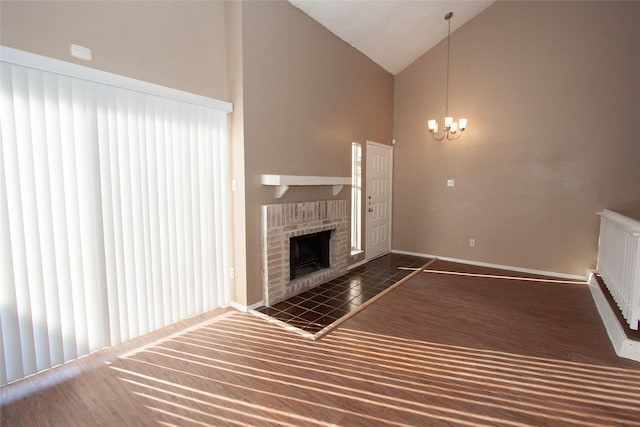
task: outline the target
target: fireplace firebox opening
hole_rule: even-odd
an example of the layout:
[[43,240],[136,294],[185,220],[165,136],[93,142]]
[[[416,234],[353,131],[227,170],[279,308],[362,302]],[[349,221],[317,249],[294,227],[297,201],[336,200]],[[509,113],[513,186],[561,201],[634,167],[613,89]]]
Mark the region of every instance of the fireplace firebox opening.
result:
[[324,268],[330,268],[330,246],[331,230],[327,230],[321,232],[293,237],[290,238],[290,280],[304,276]]

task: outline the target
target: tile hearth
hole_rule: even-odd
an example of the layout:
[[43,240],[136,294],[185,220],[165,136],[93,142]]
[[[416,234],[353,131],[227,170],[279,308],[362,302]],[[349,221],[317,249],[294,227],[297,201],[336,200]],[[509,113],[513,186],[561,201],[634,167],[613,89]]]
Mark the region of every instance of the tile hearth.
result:
[[358,309],[367,302],[413,272],[412,270],[404,270],[397,267],[419,268],[429,261],[428,258],[392,253],[370,261],[363,265],[354,269],[339,277],[269,307],[265,306],[254,310],[256,314],[269,317],[285,324],[308,336],[315,336],[348,314]]

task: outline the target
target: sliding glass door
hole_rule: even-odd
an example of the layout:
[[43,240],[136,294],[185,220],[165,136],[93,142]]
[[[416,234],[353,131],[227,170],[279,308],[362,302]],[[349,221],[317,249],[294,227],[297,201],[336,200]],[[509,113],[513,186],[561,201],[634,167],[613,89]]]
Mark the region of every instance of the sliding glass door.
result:
[[9,62],[3,59],[0,80],[2,94],[0,112],[0,329],[2,346],[0,385],[228,303],[228,161],[225,111],[159,95]]

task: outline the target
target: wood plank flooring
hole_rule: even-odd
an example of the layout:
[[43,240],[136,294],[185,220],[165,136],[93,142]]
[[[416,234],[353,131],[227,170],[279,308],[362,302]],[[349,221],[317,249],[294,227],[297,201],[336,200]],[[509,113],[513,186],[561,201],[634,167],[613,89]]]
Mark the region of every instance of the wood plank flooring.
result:
[[[223,309],[200,326],[111,359],[84,372],[12,401],[19,384],[3,388],[0,426],[170,425],[191,426],[215,425],[352,426],[391,425],[460,426],[640,426],[640,364],[615,356],[585,284],[561,283],[452,275],[440,272],[416,275],[318,341],[309,340],[246,313]],[[437,262],[432,267],[436,270],[494,274],[495,270]]]

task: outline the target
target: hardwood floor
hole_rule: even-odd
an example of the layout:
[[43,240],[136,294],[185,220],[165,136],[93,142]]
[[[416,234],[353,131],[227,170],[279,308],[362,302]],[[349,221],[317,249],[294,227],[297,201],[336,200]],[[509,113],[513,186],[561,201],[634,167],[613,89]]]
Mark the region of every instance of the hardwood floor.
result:
[[[615,356],[585,284],[562,283],[468,276],[431,272],[416,275],[318,341],[306,339],[249,314],[224,309],[201,325],[127,353],[121,354],[78,375],[67,375],[63,381],[11,401],[21,384],[2,388],[1,426],[173,425],[190,426],[213,425],[312,425],[533,426],[640,426],[640,364]],[[431,265],[434,270],[490,274],[506,272],[440,262]]]

